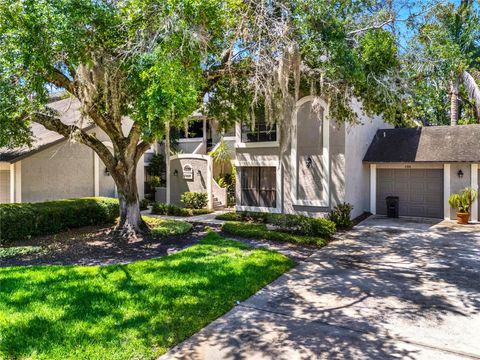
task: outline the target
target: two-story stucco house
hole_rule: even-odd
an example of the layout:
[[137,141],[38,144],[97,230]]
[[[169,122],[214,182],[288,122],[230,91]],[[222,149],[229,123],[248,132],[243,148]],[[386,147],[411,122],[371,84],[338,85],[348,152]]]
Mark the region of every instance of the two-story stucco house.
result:
[[[270,129],[265,123],[257,122],[255,129],[238,124],[236,130],[237,210],[260,211],[303,214],[311,216],[325,216],[335,205],[345,202],[353,204],[352,219],[365,212],[386,215],[386,196],[395,196],[399,198],[399,216],[440,218],[451,219],[455,212],[448,203],[449,196],[468,186],[478,189],[480,154],[480,125],[444,126],[404,129],[394,129],[379,117],[369,118],[363,115],[359,103],[353,103],[360,120],[359,124],[338,123],[328,117],[328,104],[321,100],[322,112],[311,111],[314,97],[308,96],[298,100],[293,120],[293,129],[286,139],[281,139],[278,129]],[[478,221],[479,201],[472,205],[472,221]]]

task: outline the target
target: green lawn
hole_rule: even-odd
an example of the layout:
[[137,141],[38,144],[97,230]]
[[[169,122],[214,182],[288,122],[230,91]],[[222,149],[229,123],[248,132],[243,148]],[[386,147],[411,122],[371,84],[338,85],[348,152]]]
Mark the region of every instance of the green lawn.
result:
[[244,244],[224,239],[215,233],[209,233],[200,243],[177,253],[163,258],[137,262],[126,265],[98,266],[48,266],[0,268],[0,359],[151,359],[163,353],[170,347],[191,335],[234,306],[234,301],[245,299],[292,267],[293,262],[281,254],[263,249],[248,249]]
[[283,242],[293,243],[303,245],[313,245],[321,247],[326,245],[327,241],[319,237],[300,235],[288,232],[284,232],[273,230],[269,230],[265,224],[261,224],[242,222],[226,222],[222,227],[222,229],[225,233],[242,237],[247,238],[262,239]]
[[163,219],[155,218],[147,216],[142,216],[143,219],[147,224],[150,228],[152,233],[156,235],[164,236],[175,235],[180,235],[189,232],[192,228],[192,224],[183,221],[167,219]]

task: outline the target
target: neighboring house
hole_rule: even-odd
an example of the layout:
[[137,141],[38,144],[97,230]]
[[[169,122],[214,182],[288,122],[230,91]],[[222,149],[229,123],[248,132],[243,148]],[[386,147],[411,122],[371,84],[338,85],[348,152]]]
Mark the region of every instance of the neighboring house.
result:
[[[82,144],[73,142],[54,132],[46,130],[43,126],[33,123],[31,127],[34,140],[31,148],[25,147],[14,149],[0,148],[0,203],[19,202],[36,202],[60,199],[94,196],[116,197],[116,191],[115,184],[102,162],[92,149]],[[79,102],[70,98],[62,99],[53,99],[49,106],[59,112],[62,122],[66,124],[75,124],[90,133],[95,133],[98,138],[111,148],[111,143],[107,135],[94,124],[82,119]],[[143,157],[139,162],[137,176],[140,197],[143,198],[144,168]],[[131,121],[125,121],[123,130],[127,131],[131,125]]]
[[[376,134],[364,158],[364,163],[370,167],[370,211],[375,214],[386,214],[385,196],[399,196],[401,216],[429,217],[450,219],[455,217],[455,210],[450,207],[448,199],[451,194],[456,193],[466,187],[479,188],[480,143],[480,125],[469,125],[426,127],[421,128],[380,130]],[[478,221],[479,205],[477,200],[473,205],[471,211],[471,221]]]

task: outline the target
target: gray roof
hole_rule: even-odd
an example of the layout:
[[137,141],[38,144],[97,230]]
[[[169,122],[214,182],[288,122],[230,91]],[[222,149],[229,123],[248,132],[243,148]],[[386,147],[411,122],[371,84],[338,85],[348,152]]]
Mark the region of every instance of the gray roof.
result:
[[378,130],[364,158],[365,162],[480,162],[480,125],[476,124],[472,125],[444,126],[439,126],[412,128],[403,128]]
[[[55,132],[47,130],[44,126],[33,122],[30,127],[32,132],[33,138],[31,147],[23,147],[11,149],[7,148],[0,148],[0,161],[14,162],[31,155],[48,147],[56,144],[67,139]],[[92,122],[82,116],[80,109],[80,104],[78,100],[73,98],[69,98],[58,100],[58,98],[54,98],[52,102],[47,106],[57,111],[58,111],[61,121],[68,125],[76,125],[84,129],[88,128],[92,126]]]

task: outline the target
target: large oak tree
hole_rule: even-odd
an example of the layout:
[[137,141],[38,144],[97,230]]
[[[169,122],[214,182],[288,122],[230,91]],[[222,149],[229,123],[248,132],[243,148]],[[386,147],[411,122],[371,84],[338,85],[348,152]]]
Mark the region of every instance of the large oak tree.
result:
[[[217,119],[223,127],[238,121],[255,121],[255,113],[261,108],[270,122],[279,122],[288,134],[294,102],[303,94],[309,93],[323,97],[330,102],[330,114],[336,121],[355,121],[357,115],[352,109],[352,97],[360,99],[367,114],[383,114],[389,121],[398,122],[399,101],[397,40],[392,30],[396,17],[393,1],[310,0],[109,0],[3,0],[0,4],[0,146],[16,146],[30,142],[29,126],[32,121],[90,147],[98,154],[111,174],[118,188],[122,229],[138,231],[142,226],[135,175],[137,161],[154,141],[168,135],[168,127],[179,125],[197,108],[204,107],[205,113]],[[51,87],[64,89],[80,101],[85,118],[93,122],[109,136],[113,145],[113,153],[94,134],[83,131],[79,126],[63,124],[47,104]],[[122,120],[126,116],[134,121],[128,135],[122,132]]]

